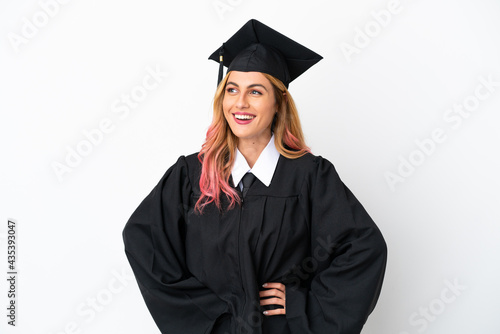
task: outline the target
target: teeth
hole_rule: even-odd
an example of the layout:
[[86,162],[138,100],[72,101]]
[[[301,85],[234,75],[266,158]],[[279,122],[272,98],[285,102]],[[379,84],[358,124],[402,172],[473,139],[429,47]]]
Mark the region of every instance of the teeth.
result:
[[243,120],[247,120],[255,118],[255,116],[249,115],[242,115],[236,114],[235,117],[236,119]]

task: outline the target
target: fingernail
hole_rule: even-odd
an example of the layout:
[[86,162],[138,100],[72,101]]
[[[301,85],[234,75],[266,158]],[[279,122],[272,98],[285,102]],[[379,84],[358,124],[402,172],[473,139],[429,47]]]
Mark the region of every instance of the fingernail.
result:
[[266,287],[267,285],[267,283],[265,283],[261,286]]
[[268,311],[263,311],[263,314],[266,315],[268,314]]

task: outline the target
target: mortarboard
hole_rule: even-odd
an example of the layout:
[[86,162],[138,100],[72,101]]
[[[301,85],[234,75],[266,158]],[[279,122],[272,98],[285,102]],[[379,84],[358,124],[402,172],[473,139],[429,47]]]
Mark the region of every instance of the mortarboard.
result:
[[239,71],[248,72],[252,71],[266,73],[271,75],[282,81],[287,88],[290,82],[299,76],[323,58],[320,55],[256,20],[252,19],[241,28],[226,42],[208,58],[220,63],[219,70],[218,85],[223,78],[223,66],[228,67],[228,71]]

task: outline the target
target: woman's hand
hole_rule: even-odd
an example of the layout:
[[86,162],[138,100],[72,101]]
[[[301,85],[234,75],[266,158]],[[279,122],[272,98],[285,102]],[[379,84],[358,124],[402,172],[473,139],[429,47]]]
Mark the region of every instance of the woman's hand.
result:
[[279,305],[284,307],[280,308],[271,310],[267,310],[263,312],[265,316],[280,315],[286,315],[286,296],[285,285],[281,283],[266,283],[262,286],[268,290],[263,290],[259,292],[260,300],[260,306],[267,305]]

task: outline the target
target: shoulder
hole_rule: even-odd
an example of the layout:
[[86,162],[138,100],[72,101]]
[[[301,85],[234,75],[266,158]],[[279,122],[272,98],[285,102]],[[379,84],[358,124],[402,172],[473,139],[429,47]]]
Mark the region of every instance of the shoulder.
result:
[[312,191],[316,188],[318,184],[329,182],[339,179],[338,178],[332,163],[321,156],[317,156],[309,153],[297,158],[287,158],[281,154],[276,171],[276,182],[284,189],[288,189],[287,193],[294,193],[301,194],[307,198]]
[[198,157],[198,152],[191,154],[184,157],[184,159],[186,166],[188,170],[189,178],[192,180],[198,180],[201,172],[201,169],[202,165]]
[[202,167],[201,163],[198,158],[198,152],[187,155],[180,156],[175,164],[170,168],[176,169],[178,174],[180,178],[184,179],[184,182],[190,183],[190,187],[193,187],[195,191],[198,189],[199,185],[198,185],[201,172],[201,167]]
[[201,165],[201,164],[198,159],[198,153],[194,153],[192,154],[179,156],[177,160],[169,169],[175,168],[173,169],[185,168],[189,170],[190,169],[195,169],[199,166]]
[[292,159],[281,156],[281,157],[285,164],[291,168],[299,169],[303,172],[310,172],[314,173],[321,169],[331,169],[335,170],[334,165],[327,159],[319,155],[315,155],[311,153],[308,153],[298,158]]
[[201,166],[201,162],[199,161],[198,154],[200,152],[196,152],[186,156],[181,156],[183,159],[188,168],[192,169],[196,169],[200,167]]
[[163,175],[159,183],[163,183],[168,180],[177,179],[182,179],[188,182],[193,179],[195,172],[199,170],[198,166],[199,162],[197,159],[197,152],[186,156],[184,155],[179,156],[176,162],[167,169]]
[[299,172],[304,175],[306,183],[310,187],[315,187],[327,184],[329,185],[342,183],[341,179],[333,163],[325,157],[309,153],[297,159],[296,160],[294,168],[301,171]]

